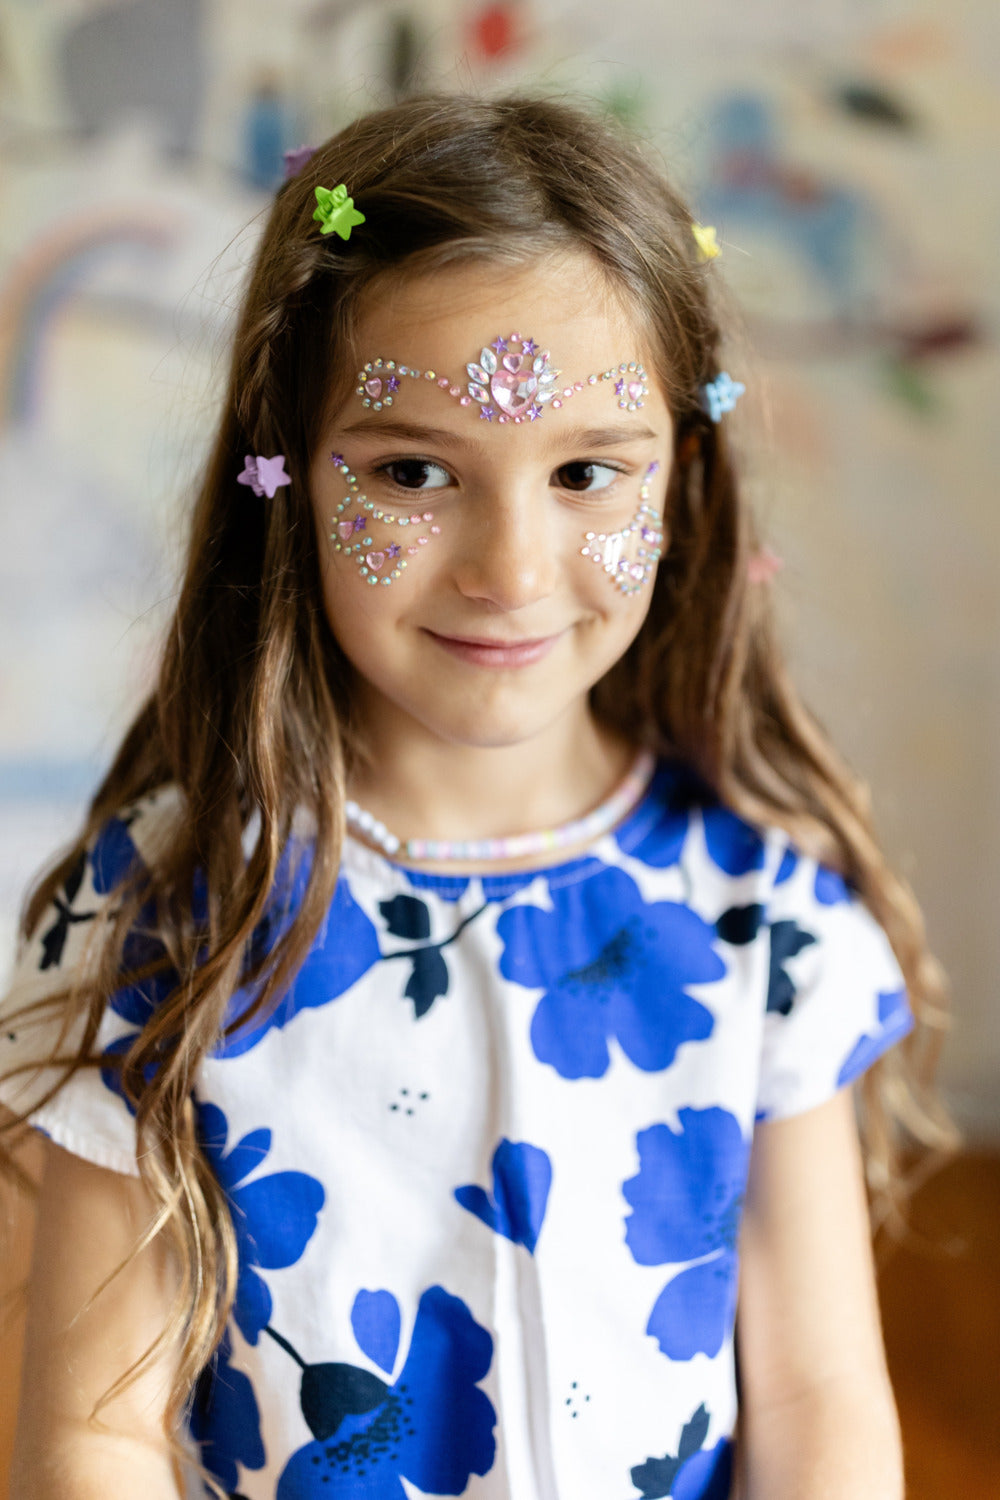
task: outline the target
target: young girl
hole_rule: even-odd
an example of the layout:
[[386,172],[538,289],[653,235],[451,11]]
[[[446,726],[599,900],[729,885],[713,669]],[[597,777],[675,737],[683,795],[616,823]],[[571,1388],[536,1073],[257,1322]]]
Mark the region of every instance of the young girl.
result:
[[879,1333],[851,1082],[871,1067],[863,1110],[872,1186],[886,1188],[893,1113],[919,1122],[900,1059],[880,1056],[928,1013],[938,983],[913,903],[874,845],[863,795],[796,699],[783,672],[725,433],[740,382],[721,369],[713,241],[641,152],[609,126],[552,102],[434,97],[364,117],[303,161],[278,195],[248,284],[218,436],[195,512],[187,571],[158,681],[97,795],[81,839],[28,905],[25,952],[4,1014],[4,1100],[47,1137],[13,1495],[178,1497],[187,1485],[254,1500],[380,1500],[461,1495],[487,1500],[716,1500],[731,1493],[771,1500],[888,1500],[901,1494],[899,1442]]

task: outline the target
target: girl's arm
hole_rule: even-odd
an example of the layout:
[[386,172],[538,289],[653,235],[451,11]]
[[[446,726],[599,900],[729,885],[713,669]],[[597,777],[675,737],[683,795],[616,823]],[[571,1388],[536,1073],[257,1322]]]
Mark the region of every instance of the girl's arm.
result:
[[850,1091],[844,1089],[828,1102],[799,1116],[758,1125],[755,1133],[741,1241],[742,1262],[738,1327],[741,1388],[741,1470],[744,1500],[903,1500],[903,1480],[899,1431],[882,1342],[860,1153]]
[[162,1236],[150,1245],[87,1306],[94,1294],[130,1253],[153,1216],[149,1199],[139,1180],[99,1168],[46,1141],[44,1174],[38,1205],[19,1417],[11,1480],[11,1500],[115,1500],[141,1495],[144,1500],[177,1500],[181,1493],[164,1435],[163,1418],[172,1371],[169,1357],[162,1357],[130,1388],[101,1411],[96,1425],[88,1420],[97,1400],[151,1344],[168,1322],[175,1283]]

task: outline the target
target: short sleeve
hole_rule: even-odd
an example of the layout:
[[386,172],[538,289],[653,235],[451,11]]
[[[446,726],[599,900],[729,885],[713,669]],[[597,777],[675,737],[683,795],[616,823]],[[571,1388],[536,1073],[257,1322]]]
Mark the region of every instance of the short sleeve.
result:
[[[123,878],[161,836],[168,794],[161,794],[110,820],[72,867],[19,954],[9,988],[0,1003],[0,1103],[28,1118],[30,1124],[63,1148],[99,1166],[137,1176],[135,1121],[110,1069],[82,1067],[45,1104],[40,1102],[66,1070],[49,1062],[56,1049],[61,1057],[73,1056],[82,1036],[82,1019],[59,1043],[64,1015],[58,1007],[39,1005],[85,977],[95,963],[94,925],[114,901]],[[96,1051],[111,1055],[126,1049],[153,1003],[155,981],[142,991],[126,987],[109,997],[96,1040]],[[126,960],[134,964],[149,955],[134,950],[144,941],[140,934],[130,935]]]
[[913,1023],[901,971],[883,929],[839,875],[788,847],[781,857],[767,914],[770,938],[769,980],[757,1104],[757,1119],[781,1118],[811,1109],[851,1082],[910,1030]]

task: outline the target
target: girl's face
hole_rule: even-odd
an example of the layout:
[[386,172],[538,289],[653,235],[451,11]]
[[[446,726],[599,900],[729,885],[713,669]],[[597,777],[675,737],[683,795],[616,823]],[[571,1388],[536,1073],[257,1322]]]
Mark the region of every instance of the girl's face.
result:
[[347,400],[329,416],[309,474],[318,537],[326,612],[334,634],[358,675],[362,718],[379,734],[417,727],[446,743],[498,747],[532,741],[557,723],[587,720],[589,690],[625,652],[646,617],[662,537],[660,525],[672,446],[671,418],[663,395],[642,368],[648,345],[641,328],[614,300],[600,271],[584,255],[568,255],[518,269],[473,266],[391,283],[364,311],[357,330],[363,368]]

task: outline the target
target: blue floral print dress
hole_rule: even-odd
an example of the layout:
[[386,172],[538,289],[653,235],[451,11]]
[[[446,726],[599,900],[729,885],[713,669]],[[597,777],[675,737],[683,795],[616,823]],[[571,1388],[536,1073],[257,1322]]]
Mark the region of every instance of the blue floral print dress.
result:
[[[753,828],[713,802],[683,771],[664,765],[627,821],[569,864],[511,875],[460,878],[407,871],[349,838],[335,898],[306,962],[277,1009],[236,1032],[203,1063],[195,1094],[203,1147],[230,1199],[240,1257],[236,1305],[223,1343],[197,1389],[190,1420],[191,1445],[227,1493],[250,1500],[402,1500],[461,1495],[480,1500],[721,1500],[729,1493],[736,1400],[734,1336],[739,1220],[755,1123],[811,1109],[857,1076],[912,1024],[899,971],[882,931],[840,877],[793,850],[784,834]],[[71,876],[22,957],[4,1013],[63,984],[84,951],[88,922],[131,862],[149,857],[178,799],[166,790],[110,823]],[[115,1171],[136,1172],[133,1120],[110,1070],[81,1072],[33,1121],[62,1147]],[[100,1042],[110,1054],[128,1047],[168,980],[116,992],[104,1018]],[[36,1029],[4,1019],[0,1068],[43,1053]],[[31,1102],[47,1075],[30,1071],[4,1087],[8,1102]],[[157,951],[140,930],[125,957],[135,967]],[[257,936],[264,952],[275,931],[265,921]]]

